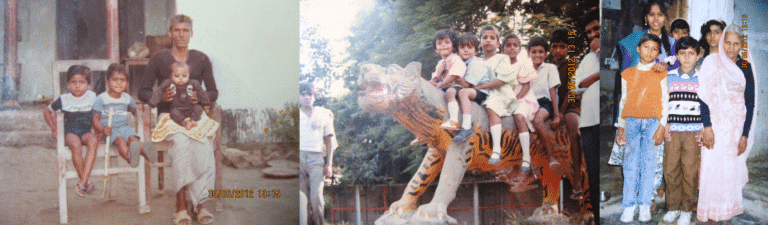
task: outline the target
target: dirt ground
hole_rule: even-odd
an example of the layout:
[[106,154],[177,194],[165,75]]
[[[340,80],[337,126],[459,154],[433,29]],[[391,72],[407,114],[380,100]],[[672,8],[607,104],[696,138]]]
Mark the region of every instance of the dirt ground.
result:
[[[20,148],[0,147],[0,220],[0,224],[57,224],[59,220],[56,150],[40,147],[26,147]],[[236,198],[216,199],[209,201],[205,205],[215,216],[214,224],[298,224],[298,179],[271,179],[263,177],[260,168],[239,169],[223,166],[223,188],[254,190],[253,198]],[[175,193],[172,193],[171,173],[166,169],[165,176],[166,191],[158,191],[156,169],[153,169],[150,187],[155,192],[147,198],[152,211],[143,215],[137,212],[136,175],[126,175],[109,176],[117,181],[118,193],[115,201],[111,202],[101,199],[103,176],[92,176],[91,181],[97,185],[97,191],[85,197],[76,196],[73,190],[77,179],[67,180],[67,191],[69,224],[171,224],[172,214],[175,210]],[[257,190],[280,190],[281,196],[277,198],[272,197],[262,198],[257,196]],[[222,201],[223,210],[219,212],[215,211],[215,201]],[[94,166],[103,165],[103,159],[97,159]],[[121,158],[120,165],[128,165]]]

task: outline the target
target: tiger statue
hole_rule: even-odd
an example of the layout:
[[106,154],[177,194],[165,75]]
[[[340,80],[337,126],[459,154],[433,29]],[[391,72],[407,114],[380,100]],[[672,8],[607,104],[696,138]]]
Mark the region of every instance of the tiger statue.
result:
[[[520,168],[522,153],[513,117],[502,117],[503,127],[501,161],[497,166],[488,163],[492,150],[487,114],[484,107],[472,102],[472,121],[474,133],[467,141],[452,143],[453,134],[438,127],[447,117],[445,111],[446,105],[443,92],[421,77],[421,64],[413,61],[404,68],[397,65],[391,65],[385,68],[379,65],[367,64],[361,67],[361,72],[357,82],[360,88],[358,102],[363,111],[389,115],[427,144],[428,150],[418,170],[407,185],[401,198],[390,205],[388,210],[377,220],[375,224],[455,224],[456,220],[447,215],[447,206],[455,198],[457,189],[467,170],[480,172],[509,171],[513,168]],[[557,204],[560,194],[560,181],[563,175],[567,176],[574,186],[581,184],[582,190],[579,213],[585,221],[593,220],[592,215],[585,163],[581,151],[571,153],[569,139],[565,129],[562,125],[553,136],[554,157],[564,165],[563,174],[559,174],[549,168],[549,156],[535,134],[531,133],[531,157],[542,186],[545,205]],[[435,195],[430,203],[417,207],[417,201],[438,175],[441,177]],[[527,184],[516,184],[511,183],[510,191],[515,192],[531,189]]]

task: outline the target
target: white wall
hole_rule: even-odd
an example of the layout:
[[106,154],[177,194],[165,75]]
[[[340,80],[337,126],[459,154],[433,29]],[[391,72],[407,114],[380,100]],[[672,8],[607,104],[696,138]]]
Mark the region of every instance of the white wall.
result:
[[267,0],[261,1],[234,0],[220,1],[192,0],[179,0],[176,7],[177,13],[189,15],[193,20],[193,37],[190,43],[190,48],[200,50],[209,56],[213,64],[214,74],[220,95],[218,102],[224,108],[282,108],[284,103],[298,101],[299,67],[299,6],[298,1]]
[[[739,25],[747,25],[746,31],[748,47],[752,54],[756,73],[756,94],[758,98],[755,109],[758,113],[753,120],[755,124],[754,136],[749,138],[756,138],[751,153],[752,156],[759,154],[768,154],[768,140],[761,135],[768,133],[768,127],[766,122],[768,121],[768,101],[768,88],[765,87],[768,85],[768,63],[768,24],[768,17],[764,11],[768,6],[767,2],[760,0],[740,0],[735,4],[734,17],[736,17],[733,22]],[[747,15],[747,21],[740,21],[741,15]]]
[[[767,80],[765,75],[768,70],[768,34],[768,19],[764,10],[768,5],[765,1],[757,0],[729,0],[712,3],[708,0],[690,0],[689,19],[692,23],[691,28],[691,36],[698,38],[701,36],[699,29],[702,24],[711,19],[719,19],[723,20],[728,24],[745,25],[747,26],[744,32],[747,37],[747,47],[752,54],[756,73],[755,75],[757,101],[755,109],[757,113],[753,120],[755,124],[754,136],[755,140],[752,150],[751,155],[768,154],[768,140],[759,136],[768,132],[768,126],[765,125],[768,120],[768,104],[765,103],[768,98],[768,89],[765,88]],[[717,7],[713,7],[712,4],[721,4]],[[742,20],[742,16],[746,16],[746,20]]]
[[26,18],[19,18],[19,31],[22,36],[22,40],[18,44],[18,62],[22,67],[20,73],[20,85],[18,99],[20,101],[29,101],[37,99],[38,95],[42,95],[46,97],[52,97],[51,64],[55,60],[56,46],[56,0],[40,0],[38,1],[18,1],[17,9],[19,17],[28,17]]
[[145,26],[144,30],[146,35],[156,36],[161,35],[166,35],[168,31],[168,20],[170,16],[174,15],[174,4],[172,0],[168,1],[164,1],[144,0],[144,16]]
[[[21,64],[19,91],[18,100],[22,102],[36,100],[40,94],[44,97],[52,97],[51,65],[56,58],[56,0],[37,0],[35,1],[18,1],[17,10],[19,22],[18,31],[21,39],[18,43],[18,63]],[[145,28],[147,35],[162,35],[167,33],[167,15],[172,15],[174,0],[165,0],[163,1],[145,1]],[[4,20],[0,18],[0,37],[4,36]],[[0,16],[4,17],[4,3],[0,12]],[[0,53],[3,49],[5,44],[0,44]]]

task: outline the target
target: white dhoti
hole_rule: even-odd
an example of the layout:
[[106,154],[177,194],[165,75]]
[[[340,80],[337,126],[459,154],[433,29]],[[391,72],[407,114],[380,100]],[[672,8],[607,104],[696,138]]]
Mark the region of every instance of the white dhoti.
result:
[[195,211],[198,205],[208,200],[209,190],[214,190],[215,178],[215,159],[213,149],[213,142],[210,141],[204,142],[197,141],[182,133],[177,133],[166,136],[171,143],[168,151],[171,158],[174,183],[174,191],[177,192],[187,185],[188,195],[192,201]]

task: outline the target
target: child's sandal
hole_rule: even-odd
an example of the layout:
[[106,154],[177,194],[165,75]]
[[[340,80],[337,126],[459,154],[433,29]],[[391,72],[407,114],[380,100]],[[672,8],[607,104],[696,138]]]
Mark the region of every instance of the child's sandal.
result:
[[460,128],[460,124],[459,126],[458,122],[453,121],[449,120],[440,125],[440,128],[443,129],[450,131],[458,131]]
[[130,155],[129,159],[129,163],[132,168],[136,168],[137,167],[139,163],[140,153],[141,149],[138,143],[139,142],[132,142],[130,145],[129,149]]
[[81,197],[85,197],[86,192],[86,188],[84,187],[79,183],[77,183],[74,190],[75,190],[75,193]]
[[417,137],[412,141],[411,141],[409,145],[412,146],[416,146],[421,145],[426,143],[427,142]]
[[90,194],[96,189],[94,184],[90,181],[88,181],[85,188],[85,192],[88,194]]
[[558,160],[553,157],[550,157],[550,159],[549,168],[558,174],[563,174],[564,172],[564,171],[560,162],[556,161]]

